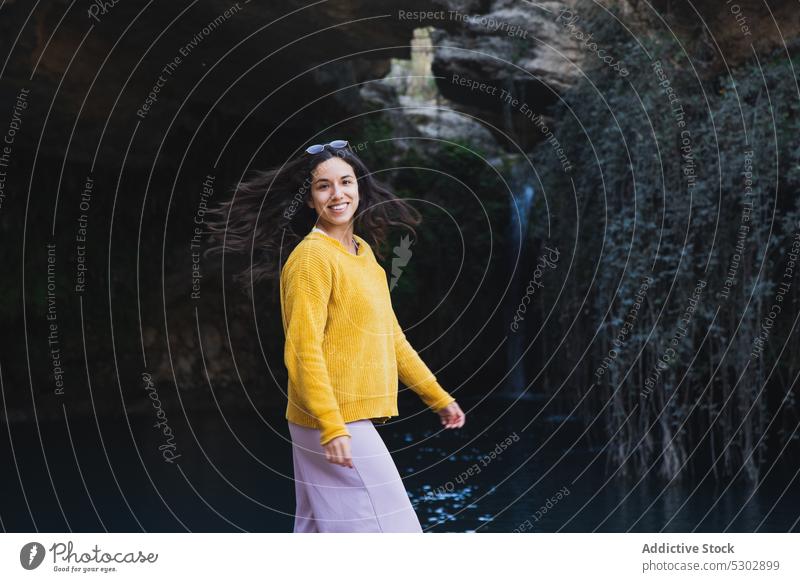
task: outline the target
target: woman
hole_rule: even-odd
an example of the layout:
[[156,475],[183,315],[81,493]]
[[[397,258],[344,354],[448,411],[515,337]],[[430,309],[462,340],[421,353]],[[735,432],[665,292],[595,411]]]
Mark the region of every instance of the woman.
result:
[[[231,206],[227,235],[238,249],[246,239],[262,239],[267,264],[251,273],[253,280],[274,275],[279,267],[270,264],[269,255],[289,255],[280,273],[279,286],[285,340],[284,359],[288,372],[288,401],[286,416],[292,441],[296,499],[295,532],[422,532],[393,460],[374,426],[397,415],[397,383],[398,377],[440,416],[442,425],[448,429],[464,426],[465,416],[453,397],[442,388],[406,338],[393,311],[386,276],[367,241],[354,233],[357,228],[378,247],[385,241],[387,227],[419,224],[419,214],[377,182],[344,140],[312,146],[292,162],[239,186],[245,210],[261,197],[257,214]],[[258,225],[264,202],[275,201],[264,213],[266,226]]]

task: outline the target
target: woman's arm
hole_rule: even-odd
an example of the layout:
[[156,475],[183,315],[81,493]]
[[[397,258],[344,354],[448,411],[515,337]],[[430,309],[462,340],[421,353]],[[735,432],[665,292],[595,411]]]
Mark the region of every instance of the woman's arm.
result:
[[393,311],[394,341],[399,379],[418,395],[425,404],[435,412],[437,412],[456,400],[441,387],[436,378],[408,341]]
[[284,359],[291,383],[296,387],[298,402],[290,403],[316,418],[320,425],[321,437],[319,442],[323,445],[339,436],[350,436],[342,417],[334,394],[322,348],[322,344],[333,280],[331,266],[322,253],[311,245],[304,245],[285,267],[281,279],[281,296],[283,323],[286,337]]

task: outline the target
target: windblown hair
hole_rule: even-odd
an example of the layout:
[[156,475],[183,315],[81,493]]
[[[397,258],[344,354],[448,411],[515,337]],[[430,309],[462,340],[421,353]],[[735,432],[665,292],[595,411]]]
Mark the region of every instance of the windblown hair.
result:
[[316,224],[318,219],[316,211],[305,203],[311,198],[312,171],[321,163],[338,156],[352,167],[358,184],[359,204],[354,217],[354,232],[369,242],[378,258],[383,258],[382,250],[391,227],[403,227],[415,234],[414,227],[422,221],[419,212],[405,201],[392,193],[388,187],[376,180],[361,159],[349,148],[334,150],[327,148],[315,155],[304,152],[294,159],[277,168],[256,171],[253,177],[238,184],[231,197],[206,213],[207,230],[215,243],[204,252],[204,257],[210,254],[230,252],[249,259],[249,265],[233,276],[249,296],[255,284],[261,281],[277,282],[283,264],[291,252]]

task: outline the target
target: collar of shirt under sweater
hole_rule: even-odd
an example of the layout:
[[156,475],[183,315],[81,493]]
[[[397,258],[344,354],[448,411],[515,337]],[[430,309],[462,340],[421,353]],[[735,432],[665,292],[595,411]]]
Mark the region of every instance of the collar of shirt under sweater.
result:
[[[350,250],[345,247],[339,240],[332,237],[317,227],[314,227],[310,233],[318,233],[335,241],[347,252],[350,254],[354,254]],[[361,238],[354,234],[353,233],[353,238],[356,243],[356,255],[362,255],[361,251],[362,245],[365,241]]]

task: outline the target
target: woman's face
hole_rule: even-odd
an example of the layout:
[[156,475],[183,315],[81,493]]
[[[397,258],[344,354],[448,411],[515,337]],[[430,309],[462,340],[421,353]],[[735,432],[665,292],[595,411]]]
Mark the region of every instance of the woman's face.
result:
[[312,172],[311,195],[307,203],[309,207],[314,208],[318,216],[318,224],[323,229],[327,226],[343,226],[349,224],[356,211],[359,201],[358,186],[353,168],[341,158],[335,157],[319,164]]

